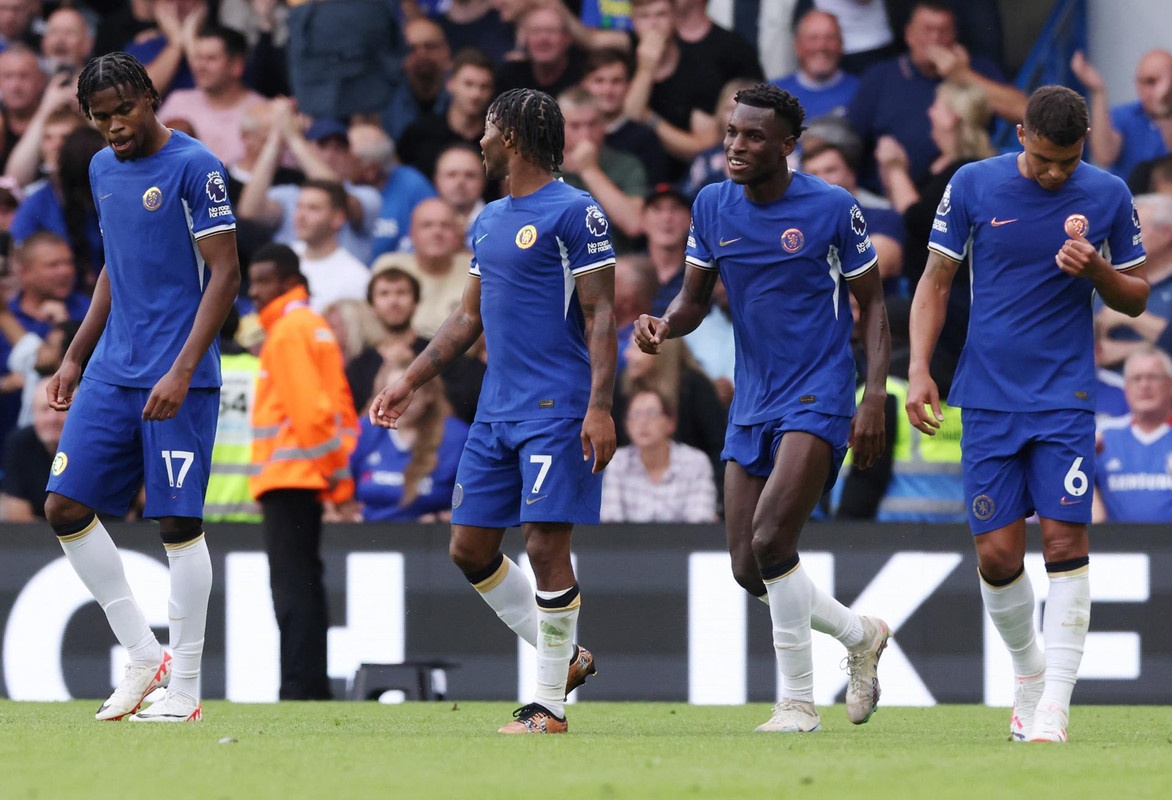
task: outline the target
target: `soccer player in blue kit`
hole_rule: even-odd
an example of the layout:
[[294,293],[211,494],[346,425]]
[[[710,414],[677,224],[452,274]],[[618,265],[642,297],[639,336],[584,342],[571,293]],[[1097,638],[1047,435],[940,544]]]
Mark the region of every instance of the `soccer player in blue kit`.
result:
[[[725,477],[726,530],[735,578],[750,594],[768,603],[782,687],[771,719],[756,729],[763,732],[813,732],[821,722],[814,705],[811,629],[832,635],[848,648],[847,714],[853,724],[866,723],[876,707],[880,693],[876,667],[891,632],[883,620],[859,615],[813,585],[800,563],[798,543],[803,527],[822,496],[833,486],[849,443],[859,468],[869,468],[885,447],[884,411],[890,339],[877,261],[860,208],[847,191],[786,167],[803,128],[804,113],[796,98],[774,86],[763,84],[738,92],[724,139],[730,180],[703,188],[695,200],[683,288],[661,318],[642,315],[636,323],[636,341],[645,352],[655,353],[665,339],[687,335],[706,315],[717,273],[727,290],[735,337],[735,391],[722,458],[727,461]],[[855,368],[850,342],[853,321],[847,290],[859,301],[867,364],[866,389],[855,413]]]
[[[564,146],[564,122],[556,102],[543,92],[521,88],[501,94],[488,109],[485,132],[480,142],[488,179],[508,179],[509,195],[486,206],[473,226],[473,258],[462,301],[403,375],[380,392],[370,406],[371,423],[392,428],[418,388],[464,352],[484,333],[489,359],[476,414],[458,469],[452,503],[451,558],[502,621],[537,650],[537,687],[534,701],[518,709],[501,734],[565,733],[564,697],[595,670],[591,653],[574,644],[580,599],[569,550],[573,524],[598,524],[601,504],[601,472],[615,452],[616,436],[611,413],[617,345],[614,315],[614,256],[607,218],[592,197],[556,179]],[[520,524],[537,583],[536,594],[524,573],[500,551],[505,528]]]
[[[1033,92],[1017,134],[1025,151],[966,165],[955,174],[937,209],[925,272],[916,289],[911,312],[911,356],[906,410],[911,424],[932,435],[941,421],[938,389],[929,375],[929,361],[941,330],[952,280],[963,262],[969,265],[972,301],[968,335],[947,402],[963,409],[962,468],[984,605],[1011,654],[1016,681],[1010,731],[1013,741],[1066,742],[1071,697],[1089,625],[1090,610],[1088,538],[1095,459],[1095,367],[1093,357],[1092,294],[1096,292],[1108,306],[1135,317],[1144,310],[1149,291],[1139,220],[1124,181],[1081,160],[1089,121],[1084,98],[1065,87],[1045,86]],[[1040,518],[1043,556],[1050,584],[1043,617],[1044,653],[1036,639],[1033,590],[1024,569],[1026,518],[1036,511]]]
[[[69,411],[47,485],[46,515],[74,569],[101,606],[116,637],[131,656],[123,679],[95,716],[100,720],[179,722],[200,720],[199,675],[212,573],[201,520],[218,414],[220,377],[217,336],[240,285],[234,218],[227,197],[224,166],[198,141],[163,126],[155,115],[161,99],[140,62],[120,51],[89,61],[78,79],[78,103],[110,145],[95,155],[90,166],[92,190],[104,238],[105,265],[97,280],[91,306],[60,367],[47,386],[51,407]],[[170,654],[164,651],[131,593],[118,551],[94,510],[121,516],[145,483],[145,517],[157,519],[170,566]],[[168,686],[164,698],[139,712],[145,696],[160,686]]]

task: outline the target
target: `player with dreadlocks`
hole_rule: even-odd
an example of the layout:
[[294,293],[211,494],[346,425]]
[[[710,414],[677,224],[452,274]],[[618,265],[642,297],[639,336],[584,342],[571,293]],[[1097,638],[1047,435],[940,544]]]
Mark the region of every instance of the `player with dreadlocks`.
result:
[[[821,721],[814,705],[811,629],[831,634],[848,648],[847,714],[853,724],[867,722],[880,698],[876,665],[891,632],[881,619],[861,616],[816,587],[802,568],[797,548],[803,526],[824,493],[831,489],[850,443],[857,467],[868,468],[884,450],[886,383],[890,343],[877,260],[862,213],[850,194],[817,178],[788,170],[787,161],[803,129],[804,111],[794,96],[772,85],[760,84],[737,93],[724,141],[730,180],[703,188],[695,200],[683,288],[661,318],[644,315],[636,322],[635,337],[642,350],[654,354],[665,339],[687,335],[706,315],[717,274],[727,290],[736,340],[735,385],[724,451],[727,537],[735,580],[769,607],[781,687],[773,715],[757,731],[803,733],[818,730]],[[866,389],[856,414],[855,367],[851,349],[852,313],[844,282],[859,303],[866,358]]]
[[[49,477],[45,512],[71,565],[103,609],[115,636],[130,654],[123,678],[96,714],[96,719],[160,722],[199,721],[199,676],[212,571],[201,518],[219,407],[218,332],[235,298],[240,281],[233,214],[227,196],[224,166],[197,140],[163,126],[155,115],[161,99],[140,62],[120,51],[89,61],[78,79],[78,102],[108,143],[91,161],[89,176],[103,234],[105,265],[98,276],[90,308],[47,391],[52,408],[69,412]],[[142,485],[146,493],[144,517],[157,519],[170,567],[170,644],[173,654],[164,651],[130,591],[118,551],[95,511],[122,516]],[[163,699],[139,712],[145,696],[160,686],[168,687]]]
[[[503,93],[488,109],[485,132],[480,142],[489,179],[507,179],[509,195],[488,205],[473,224],[473,257],[462,301],[403,375],[374,398],[369,415],[373,423],[392,429],[418,388],[469,348],[483,331],[490,357],[476,414],[458,470],[452,504],[451,557],[483,599],[516,634],[536,648],[536,691],[533,701],[519,708],[501,734],[549,734],[566,732],[565,697],[595,671],[592,654],[574,644],[581,597],[569,555],[573,524],[598,524],[601,499],[601,472],[615,452],[616,438],[611,412],[617,346],[614,314],[614,256],[606,217],[593,197],[556,180],[564,144],[564,121],[555,100],[540,91],[520,89]],[[536,592],[518,566],[500,552],[504,530],[520,524],[537,583]]]

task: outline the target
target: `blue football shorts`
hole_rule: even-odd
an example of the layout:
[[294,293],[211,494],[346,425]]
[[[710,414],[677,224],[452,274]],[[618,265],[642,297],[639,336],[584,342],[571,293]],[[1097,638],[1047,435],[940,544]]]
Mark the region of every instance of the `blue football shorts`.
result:
[[775,420],[746,426],[728,423],[724,448],[721,454],[723,460],[737,462],[747,473],[760,477],[768,477],[773,469],[777,450],[784,434],[790,432],[807,432],[825,441],[832,447],[832,461],[823,492],[829,492],[834,485],[848,448],[851,418],[829,415],[808,409],[798,408]]
[[176,517],[202,518],[219,409],[219,389],[190,389],[175,418],[164,421],[145,422],[140,417],[152,390],[115,386],[83,377],[67,415],[46,488],[106,514],[124,515],[140,486],[145,485],[145,518]]
[[1091,518],[1092,492],[1095,478],[1094,413],[1088,410],[1067,409],[1035,412],[1006,412],[964,408],[962,412],[962,467],[969,522],[974,535],[996,530],[1037,512],[1041,517],[1087,525]]
[[582,423],[581,419],[544,419],[518,422],[473,422],[458,468],[452,503],[452,524],[504,529],[525,522],[598,524],[600,515],[602,474],[592,474],[593,452],[589,461],[583,459],[580,435]]

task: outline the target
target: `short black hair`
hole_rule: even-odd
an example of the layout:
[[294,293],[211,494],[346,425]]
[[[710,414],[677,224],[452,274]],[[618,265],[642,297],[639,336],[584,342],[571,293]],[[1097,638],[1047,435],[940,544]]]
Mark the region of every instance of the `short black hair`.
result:
[[341,182],[322,179],[307,179],[301,185],[300,189],[317,189],[324,192],[328,197],[331,207],[337,210],[347,211],[348,195]]
[[378,269],[369,279],[367,291],[367,304],[373,304],[374,288],[376,284],[383,281],[388,282],[405,281],[410,285],[415,303],[418,304],[421,298],[421,285],[416,277],[398,266],[393,265]]
[[1027,103],[1023,123],[1025,129],[1059,147],[1070,147],[1086,137],[1089,124],[1088,109],[1084,98],[1076,92],[1066,87],[1054,85],[1040,87],[1032,93]]
[[798,138],[805,129],[804,124],[805,112],[797,99],[788,92],[772,84],[759,83],[750,88],[738,91],[734,97],[736,103],[759,108],[772,109],[777,117],[786,123],[794,137]]
[[124,87],[138,96],[148,98],[154,111],[158,111],[162,99],[142,64],[133,56],[123,51],[117,51],[91,59],[84,67],[78,79],[77,99],[84,115],[91,120],[90,100],[95,93],[114,87],[122,98]]
[[590,51],[586,58],[583,75],[588,75],[598,69],[618,63],[623,65],[627,80],[631,80],[634,72],[634,62],[631,56],[625,51],[615,48],[603,48]]
[[227,55],[231,58],[246,59],[248,55],[248,42],[244,35],[233,29],[214,24],[208,24],[203,27],[198,34],[198,38],[215,38],[220,40],[223,44]]
[[547,93],[532,89],[520,88],[504,92],[493,101],[487,112],[487,120],[495,125],[503,133],[512,131],[518,149],[522,156],[552,173],[560,172],[565,144],[564,119],[557,102]]
[[459,50],[453,57],[449,75],[455,75],[461,68],[469,66],[481,69],[488,72],[493,78],[495,83],[496,68],[492,60],[476,47],[466,47]]
[[259,262],[270,262],[275,265],[278,278],[282,281],[296,277],[303,285],[307,282],[300,270],[300,261],[296,252],[286,245],[275,243],[269,243],[260,247],[253,253],[250,264],[255,264]]

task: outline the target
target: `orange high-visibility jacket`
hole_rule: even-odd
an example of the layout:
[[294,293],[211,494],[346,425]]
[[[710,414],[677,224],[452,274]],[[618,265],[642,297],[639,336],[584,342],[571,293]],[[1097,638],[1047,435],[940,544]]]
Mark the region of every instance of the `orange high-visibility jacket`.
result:
[[320,489],[324,500],[343,503],[354,495],[354,483],[349,468],[349,457],[355,446],[358,428],[355,408],[345,373],[341,349],[326,321],[309,307],[306,289],[299,287],[280,296],[260,310],[259,319],[267,335],[260,353],[260,367],[253,414],[252,471],[248,485],[255,498],[275,489]]

